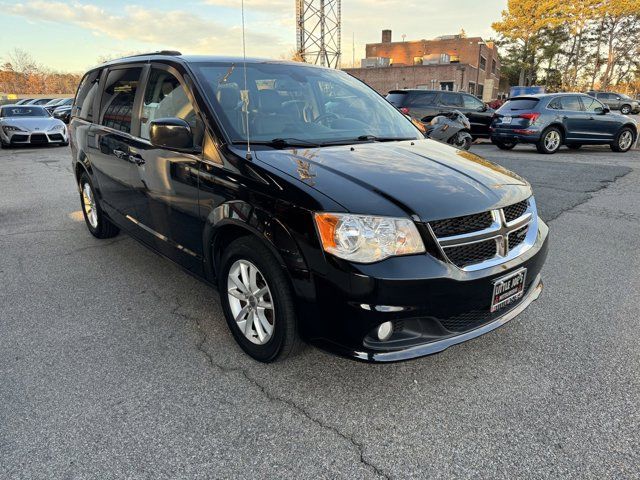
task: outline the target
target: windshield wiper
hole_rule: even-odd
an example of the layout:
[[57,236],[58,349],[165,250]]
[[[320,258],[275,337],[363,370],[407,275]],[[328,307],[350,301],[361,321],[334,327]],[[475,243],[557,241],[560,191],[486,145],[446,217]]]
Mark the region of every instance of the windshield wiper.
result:
[[[306,146],[313,147],[319,147],[323,145],[323,144],[316,142],[300,139],[288,137],[286,138],[275,138],[271,140],[266,141],[258,140],[254,141],[250,141],[250,145],[263,145],[270,146],[277,149],[282,149],[290,147],[302,147]],[[246,144],[246,141],[234,141],[233,144]]]
[[373,135],[362,135],[356,138],[359,141],[363,141],[382,142],[397,141],[416,140],[412,137],[380,137]]

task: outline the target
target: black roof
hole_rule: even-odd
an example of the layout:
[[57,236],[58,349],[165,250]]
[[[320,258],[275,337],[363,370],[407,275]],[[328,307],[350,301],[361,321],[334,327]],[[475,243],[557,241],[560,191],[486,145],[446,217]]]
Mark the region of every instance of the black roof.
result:
[[286,60],[282,60],[254,57],[248,57],[245,59],[241,56],[194,55],[184,55],[176,51],[165,50],[157,52],[138,54],[111,60],[93,67],[92,69],[101,68],[111,65],[130,63],[149,62],[155,60],[162,60],[177,61],[183,63],[241,63],[245,60],[247,64],[261,63],[282,64],[296,66],[305,66],[317,68],[327,68],[316,65]]

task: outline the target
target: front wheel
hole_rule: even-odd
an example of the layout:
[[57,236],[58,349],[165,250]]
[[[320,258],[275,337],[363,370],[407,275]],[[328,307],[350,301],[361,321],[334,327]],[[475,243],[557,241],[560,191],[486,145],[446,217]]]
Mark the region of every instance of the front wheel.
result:
[[556,153],[559,149],[562,143],[562,134],[559,129],[554,127],[550,127],[542,133],[540,140],[536,143],[536,147],[539,153],[550,154]]
[[229,327],[236,341],[245,352],[256,360],[266,363],[284,359],[298,350],[301,346],[297,330],[297,322],[292,291],[283,269],[269,249],[256,237],[242,237],[229,245],[222,254],[219,282],[219,288],[222,306]]
[[624,115],[628,115],[631,111],[631,107],[628,105],[623,105],[621,108],[621,113]]
[[457,148],[463,150],[469,150],[473,141],[472,136],[468,132],[460,131],[450,139],[448,143]]
[[623,127],[618,133],[614,141],[610,146],[614,152],[627,152],[632,146],[635,139],[635,135],[632,129],[628,127]]
[[81,204],[86,225],[92,235],[100,239],[105,239],[114,237],[119,234],[119,229],[107,218],[102,209],[96,195],[95,190],[86,172],[81,175],[79,183]]

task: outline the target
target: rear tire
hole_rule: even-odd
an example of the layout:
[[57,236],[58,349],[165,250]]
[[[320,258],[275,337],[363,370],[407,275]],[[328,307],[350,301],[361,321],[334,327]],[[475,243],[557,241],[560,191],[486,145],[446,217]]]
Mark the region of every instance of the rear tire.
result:
[[635,141],[635,132],[629,127],[624,127],[619,131],[610,147],[614,152],[624,153],[630,150],[633,145]]
[[87,227],[92,235],[99,239],[105,239],[117,236],[119,232],[119,228],[112,223],[105,215],[101,207],[94,188],[90,179],[86,172],[81,175],[79,183],[81,204],[83,214]]
[[268,248],[256,237],[247,236],[235,240],[223,251],[219,271],[219,289],[221,302],[228,325],[237,343],[250,356],[258,361],[266,363],[282,360],[298,352],[303,347],[299,335],[292,290],[283,268]]
[[536,147],[539,153],[548,154],[553,154],[557,152],[562,144],[562,133],[558,128],[554,127],[548,127],[542,134],[540,140],[536,143]]
[[626,115],[628,115],[631,111],[631,106],[629,105],[623,105],[621,108],[621,114]]
[[499,149],[504,150],[512,150],[517,144],[517,142],[506,142],[495,140],[493,142]]

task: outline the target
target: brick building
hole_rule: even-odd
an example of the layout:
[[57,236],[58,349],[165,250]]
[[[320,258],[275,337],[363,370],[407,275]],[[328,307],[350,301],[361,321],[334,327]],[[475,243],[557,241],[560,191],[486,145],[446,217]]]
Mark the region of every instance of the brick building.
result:
[[501,66],[496,47],[492,42],[486,42],[480,37],[467,37],[463,34],[439,37],[431,40],[392,42],[391,30],[383,30],[381,43],[366,44],[366,58],[362,60],[360,68],[350,68],[345,70],[368,84],[382,94],[386,94],[389,90],[401,88],[419,88],[464,91],[475,94],[486,102],[497,97],[499,92],[500,70]]

